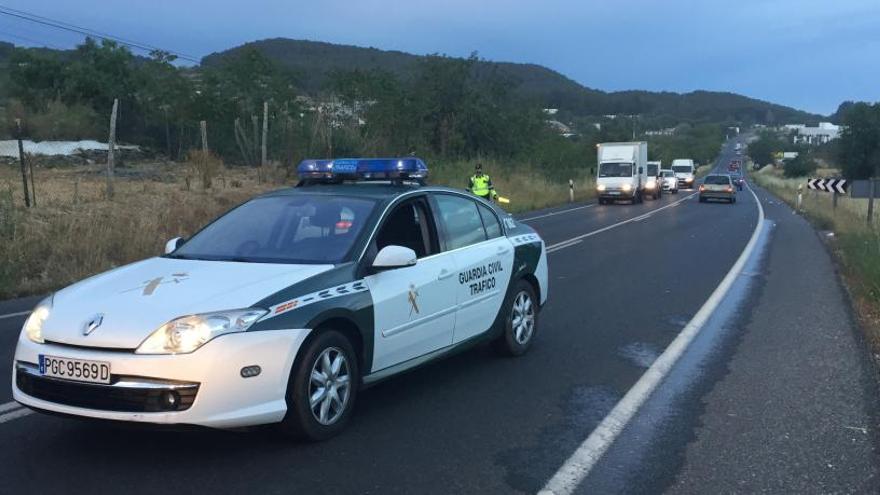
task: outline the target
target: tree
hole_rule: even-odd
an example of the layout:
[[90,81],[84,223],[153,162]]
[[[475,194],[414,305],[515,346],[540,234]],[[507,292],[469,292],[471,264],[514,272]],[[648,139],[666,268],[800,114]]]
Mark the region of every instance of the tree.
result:
[[784,151],[788,144],[779,137],[776,133],[767,131],[760,134],[757,140],[749,144],[748,149],[749,156],[760,166],[774,163],[775,159],[775,153]]
[[851,180],[864,179],[880,174],[880,104],[856,103],[848,108],[842,117],[845,127],[842,133],[838,147],[838,154],[844,176]]

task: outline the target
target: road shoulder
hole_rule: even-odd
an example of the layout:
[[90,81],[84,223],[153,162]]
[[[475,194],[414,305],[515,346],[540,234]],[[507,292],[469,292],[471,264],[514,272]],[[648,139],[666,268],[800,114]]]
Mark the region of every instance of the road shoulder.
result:
[[879,405],[877,371],[851,310],[851,306],[830,255],[811,225],[762,189],[758,193],[775,228],[763,272],[764,286],[743,327],[735,330],[742,335],[727,364],[728,371],[701,400],[705,408],[684,454],[684,461],[668,491],[675,493],[785,492],[794,493],[877,493],[880,489],[880,456],[876,450]]

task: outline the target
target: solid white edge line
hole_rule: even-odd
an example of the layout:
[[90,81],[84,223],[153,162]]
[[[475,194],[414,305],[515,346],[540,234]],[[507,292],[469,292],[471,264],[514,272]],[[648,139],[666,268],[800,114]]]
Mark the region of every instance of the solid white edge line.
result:
[[0,404],[0,413],[6,412],[7,411],[21,407],[19,403],[12,401],[14,402],[3,403],[5,404]]
[[10,421],[33,414],[34,411],[26,408],[21,408],[5,414],[0,415],[0,424]]
[[621,226],[630,223],[644,219],[657,213],[665,209],[673,207],[693,197],[699,193],[693,193],[673,203],[668,204],[637,216],[599,229],[594,231],[590,232],[550,245],[546,247],[548,253],[552,250],[554,251],[577,244],[578,241]]
[[544,218],[558,215],[592,207],[594,207],[595,203],[590,204],[549,213],[519,220],[518,221],[522,222],[526,222],[530,221]]
[[27,311],[13,313],[2,315],[0,315],[0,320],[4,319],[17,317],[27,315],[31,313],[30,309]]
[[696,314],[651,366],[546,484],[538,495],[567,495],[572,493],[585,478],[662,380],[666,376],[694,339],[723,299],[754,251],[765,221],[764,212],[760,200],[752,188],[747,186],[758,206],[758,222],[748,243],[730,270]]

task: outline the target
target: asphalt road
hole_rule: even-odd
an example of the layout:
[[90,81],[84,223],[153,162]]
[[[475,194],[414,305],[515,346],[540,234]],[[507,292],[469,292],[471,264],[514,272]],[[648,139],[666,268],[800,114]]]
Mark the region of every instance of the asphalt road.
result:
[[[735,263],[755,230],[758,207],[749,191],[740,192],[738,204],[699,204],[690,190],[637,205],[579,205],[524,215],[550,246],[551,295],[541,318],[540,336],[530,353],[519,359],[501,359],[482,346],[377,385],[361,394],[354,419],[343,435],[321,444],[290,444],[267,428],[248,432],[191,431],[179,432],[132,429],[31,414],[0,423],[0,493],[161,493],[165,491],[231,493],[537,493],[693,317]],[[759,190],[769,221],[753,259],[698,339],[577,489],[589,493],[826,492],[876,492],[878,487],[876,440],[877,383],[825,248],[805,222]],[[11,363],[14,344],[24,316],[0,318],[0,362]],[[26,310],[31,301],[0,304],[0,315]],[[8,386],[0,389],[0,408],[11,399]],[[727,147],[718,162],[725,167],[733,151]],[[8,366],[0,369],[0,382],[10,383]],[[816,275],[804,275],[803,263],[818,268]]]

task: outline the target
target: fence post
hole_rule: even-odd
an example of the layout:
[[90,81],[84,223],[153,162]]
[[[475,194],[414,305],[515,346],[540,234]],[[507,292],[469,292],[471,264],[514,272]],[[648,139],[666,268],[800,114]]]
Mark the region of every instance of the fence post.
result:
[[208,149],[207,136],[206,121],[202,120],[200,123],[201,140],[202,146],[202,151],[207,153]]
[[118,105],[118,99],[114,99],[111,113],[110,128],[110,132],[108,146],[107,171],[107,181],[106,192],[108,199],[112,198],[114,194],[114,187],[113,183],[114,175],[114,158],[116,135],[116,128]]
[[22,137],[21,120],[19,119],[15,119],[17,130],[17,135],[19,155],[20,164],[23,184],[23,188],[25,204],[28,208],[31,206],[27,179],[27,173],[25,165]]
[[570,202],[574,202],[573,182],[573,179],[569,179],[569,198]]
[[261,167],[266,167],[267,163],[267,144],[268,122],[268,102],[264,100],[263,111],[262,134],[261,163]]
[[876,179],[872,177],[868,180],[870,180],[870,190],[868,206],[867,219],[867,223],[869,227],[872,226],[873,219],[874,201],[875,194],[876,190]]

